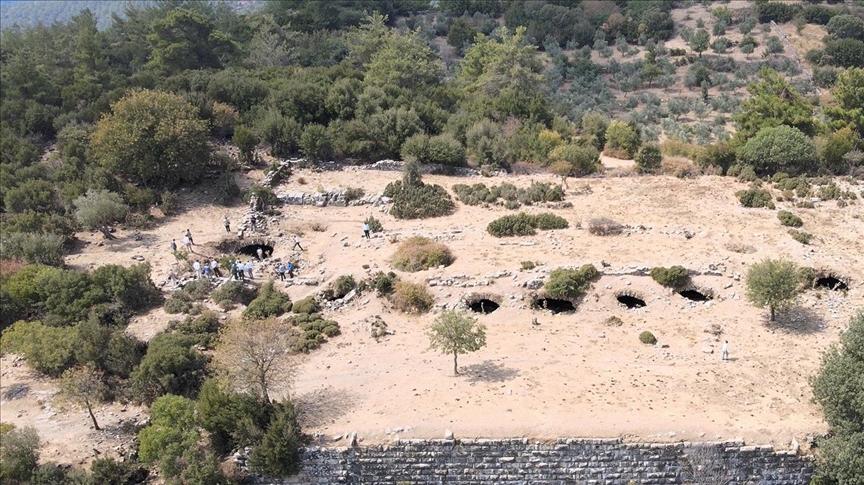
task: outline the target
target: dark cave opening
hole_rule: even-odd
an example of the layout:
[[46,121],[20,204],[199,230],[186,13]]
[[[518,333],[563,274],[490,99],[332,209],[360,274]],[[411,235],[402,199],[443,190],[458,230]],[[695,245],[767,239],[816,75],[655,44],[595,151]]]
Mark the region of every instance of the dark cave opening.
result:
[[710,301],[712,297],[697,290],[685,290],[678,293],[682,297],[695,302],[699,302]]
[[537,308],[547,310],[555,314],[575,311],[575,306],[571,301],[551,298],[539,298],[534,301]]
[[642,299],[633,296],[627,295],[617,295],[617,301],[622,304],[623,304],[629,309],[641,308],[647,306],[646,302]]
[[848,285],[841,280],[833,276],[828,276],[826,277],[821,277],[816,280],[815,287],[818,288],[826,288],[830,290],[837,291],[843,291],[848,290]]
[[479,299],[469,303],[469,307],[473,312],[477,313],[488,314],[493,312],[497,310],[500,306],[499,304],[491,300],[487,299]]
[[263,252],[264,257],[268,257],[272,256],[273,251],[273,247],[269,245],[261,244],[250,244],[239,248],[234,252],[245,255],[257,258],[258,254],[257,253],[259,247]]

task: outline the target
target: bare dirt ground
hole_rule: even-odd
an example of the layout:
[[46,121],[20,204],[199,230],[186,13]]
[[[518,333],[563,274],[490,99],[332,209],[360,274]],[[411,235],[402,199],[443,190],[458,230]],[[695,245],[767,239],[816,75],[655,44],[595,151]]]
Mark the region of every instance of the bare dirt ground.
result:
[[[684,440],[742,438],[751,443],[772,443],[781,447],[826,429],[817,408],[811,403],[808,379],[818,367],[821,352],[836,340],[854,309],[864,305],[864,221],[860,203],[840,209],[833,201],[817,203],[816,209],[794,209],[817,241],[805,247],[790,238],[773,211],[740,208],[733,193],[746,185],[719,176],[690,179],[656,176],[570,179],[567,199],[574,207],[552,210],[570,221],[570,229],[537,233],[535,237],[496,239],[484,232],[487,223],[511,211],[458,204],[454,215],[430,220],[398,221],[378,208],[283,206],[281,216],[268,219],[268,237],[274,244],[274,257],[299,260],[299,277],[319,280],[319,286],[296,285],[283,289],[295,300],[317,292],[338,275],[353,274],[357,280],[376,270],[388,271],[396,241],[417,234],[440,239],[453,250],[457,261],[450,267],[399,276],[417,282],[452,278],[463,286],[432,286],[438,304],[454,304],[467,294],[479,292],[501,296],[502,308],[478,319],[488,327],[486,348],[460,358],[460,377],[452,376],[452,358],[429,351],[425,331],[436,315],[406,316],[368,292],[328,316],[341,323],[343,333],[303,359],[291,395],[299,402],[305,430],[325,441],[356,431],[364,443],[386,442],[393,438],[441,437],[448,428],[461,437],[503,437],[622,436],[634,440]],[[236,236],[226,234],[221,221],[226,214],[236,225],[247,208],[214,208],[198,192],[181,196],[187,208],[181,215],[161,219],[136,242],[131,231],[118,230],[118,240],[102,242],[101,235],[81,233],[79,249],[66,260],[70,266],[83,269],[109,263],[132,264],[139,255],[153,266],[153,281],[162,282],[171,268],[183,269],[168,250],[171,238],[180,239],[187,228],[192,230],[198,255],[217,256],[216,243]],[[13,355],[2,360],[3,392],[18,382],[31,386],[27,396],[3,400],[2,421],[36,425],[47,443],[47,458],[75,464],[115,445],[105,432],[94,433],[85,412],[73,408],[61,413],[50,397],[57,387],[48,379],[36,379]],[[681,265],[705,273],[711,264],[723,274],[694,276],[695,285],[716,295],[711,302],[693,303],[642,276],[602,276],[574,313],[556,315],[529,307],[530,290],[520,287],[527,280],[545,277],[553,268],[587,263],[610,273],[623,268]],[[836,272],[851,281],[849,293],[808,290],[798,306],[773,325],[766,324],[766,312],[746,304],[742,276],[749,264],[782,254],[805,266]],[[317,172],[301,171],[276,188],[277,192],[353,186],[374,194],[400,175],[394,171]],[[146,340],[165,328],[171,317],[158,308],[133,320],[128,332]],[[426,176],[426,183],[511,183],[526,187],[534,181],[555,181],[551,176],[539,175],[487,179]],[[579,227],[602,215],[636,228],[620,236],[596,237]],[[375,342],[362,320],[379,314],[395,334]],[[361,221],[370,214],[380,219],[386,231],[368,241],[361,238]],[[112,404],[96,413],[107,422],[141,412]],[[646,308],[628,310],[615,299],[620,291],[645,299]],[[658,346],[645,346],[636,338],[642,330],[651,330],[659,340]],[[305,251],[292,253],[290,236],[301,231]],[[731,361],[722,362],[719,354],[721,340],[729,340]],[[723,328],[720,341],[703,330],[711,323]],[[273,269],[256,267],[256,282],[263,282]],[[752,246],[752,253],[739,253],[727,249],[735,244]],[[520,271],[521,261],[537,262],[534,270]],[[624,323],[616,327],[604,323],[613,315]],[[322,233],[310,230],[313,222],[327,227]]]

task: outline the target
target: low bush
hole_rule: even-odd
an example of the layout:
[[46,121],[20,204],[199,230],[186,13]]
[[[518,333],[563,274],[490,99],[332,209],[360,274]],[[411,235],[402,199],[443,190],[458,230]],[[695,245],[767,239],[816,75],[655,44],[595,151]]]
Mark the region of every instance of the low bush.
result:
[[536,215],[531,215],[524,213],[520,213],[516,215],[507,215],[490,222],[487,227],[487,232],[496,237],[528,236],[536,234],[536,229],[546,230],[561,229],[569,228],[569,223],[562,217],[549,213],[544,213]]
[[118,194],[103,189],[99,191],[90,190],[85,196],[82,196],[72,201],[75,208],[75,218],[81,225],[87,229],[95,229],[114,222],[123,221],[129,212],[129,208],[124,203]]
[[768,190],[752,188],[750,189],[739,191],[735,194],[742,206],[750,208],[759,208],[763,207],[771,209],[775,209],[771,194]]
[[253,287],[247,286],[239,281],[230,280],[226,282],[211,294],[211,300],[217,303],[225,310],[230,310],[236,304],[240,304],[247,305],[257,297],[257,290]]
[[368,225],[371,233],[379,233],[383,231],[383,227],[380,221],[373,216],[369,215],[363,222]]
[[359,199],[365,196],[365,190],[360,187],[349,187],[345,189],[344,194],[346,201],[350,202],[350,201]]
[[398,219],[421,219],[445,216],[453,213],[455,206],[452,199],[445,189],[438,185],[430,185],[420,182],[416,184],[405,184],[401,181],[393,181],[385,187],[384,195],[393,199],[393,203],[390,213]]
[[357,287],[357,283],[352,275],[341,275],[326,289],[321,293],[325,299],[330,301],[342,298]]
[[596,278],[599,274],[593,265],[587,264],[578,269],[560,268],[553,270],[543,288],[544,294],[552,298],[569,300],[573,300],[583,295],[590,286],[591,281]]
[[225,206],[233,204],[241,195],[241,189],[237,184],[233,173],[229,172],[224,172],[216,181],[213,186],[213,188],[215,195],[214,200],[217,204]]
[[396,309],[405,313],[424,313],[430,310],[434,303],[434,298],[425,285],[404,281],[399,281],[394,285],[394,290],[391,296],[391,301]]
[[803,245],[809,245],[812,240],[813,236],[812,234],[803,231],[799,231],[791,228],[788,232],[792,238]]
[[535,268],[536,264],[532,261],[522,261],[520,264],[522,270],[530,270]]
[[639,334],[639,340],[644,344],[653,345],[657,343],[656,337],[649,331],[644,331]]
[[297,332],[291,342],[291,351],[297,353],[307,353],[319,347],[327,338],[339,335],[341,331],[338,323],[331,320],[326,320],[320,315],[316,313],[304,314],[290,316],[287,321],[296,328]]
[[247,307],[243,313],[243,318],[255,319],[259,320],[275,316],[279,316],[292,310],[292,303],[287,295],[274,289],[274,284],[272,280],[266,283],[260,290],[258,295]]
[[183,288],[183,291],[193,300],[203,300],[208,296],[212,288],[212,283],[203,277],[202,279],[188,282]]
[[612,327],[619,327],[623,325],[623,322],[619,317],[615,316],[610,316],[604,321],[605,325]]
[[588,224],[588,229],[589,233],[600,236],[615,235],[621,234],[624,228],[621,224],[611,219],[603,217],[604,218],[599,218],[591,219]]
[[662,157],[660,148],[654,144],[644,144],[639,150],[635,157],[635,163],[639,172],[644,173],[652,173],[657,171],[661,167]]
[[357,287],[362,291],[373,288],[378,296],[388,296],[393,293],[395,285],[398,280],[398,276],[392,272],[385,273],[381,271],[379,271],[362,281]]
[[76,352],[75,343],[76,329],[69,327],[52,327],[37,321],[22,321],[14,324],[3,332],[0,342],[0,352],[5,353],[14,353],[23,356],[29,366],[39,372],[54,377],[58,377],[66,370],[74,365]]
[[520,188],[505,182],[498,186],[493,185],[488,187],[482,183],[470,185],[462,184],[455,184],[452,188],[459,200],[467,205],[475,206],[483,204],[502,204],[509,209],[517,209],[521,204],[530,205],[542,202],[556,202],[564,200],[564,193],[562,185],[555,185],[543,182],[533,183],[530,187]]
[[679,288],[686,285],[689,281],[689,274],[687,269],[681,266],[676,265],[669,268],[663,267],[655,267],[649,272],[652,279],[663,286],[673,288]]
[[209,349],[213,348],[218,338],[218,331],[220,327],[220,322],[217,314],[211,311],[205,311],[195,318],[189,317],[181,321],[176,320],[169,322],[169,329],[192,338],[195,344],[203,347]]
[[801,218],[794,214],[788,211],[782,210],[778,212],[778,218],[783,226],[793,227],[797,228],[802,226],[803,222]]
[[52,266],[63,266],[65,251],[64,247],[65,239],[62,235],[14,232],[3,234],[0,246],[0,258],[7,259],[20,259],[32,264],[42,264]]
[[319,306],[317,301],[311,296],[306,297],[306,298],[299,300],[293,304],[292,311],[296,314],[310,314],[315,313],[319,310]]
[[161,201],[159,207],[164,215],[169,216],[177,214],[179,210],[179,200],[178,196],[173,193],[169,191],[164,191],[160,197]]
[[448,266],[453,263],[454,258],[448,247],[442,244],[421,236],[415,236],[403,242],[396,251],[393,257],[392,262],[394,267],[400,270],[408,272],[414,272],[442,266]]
[[189,314],[192,308],[192,299],[187,293],[182,290],[177,290],[171,294],[171,296],[165,301],[164,308],[165,312],[169,314]]

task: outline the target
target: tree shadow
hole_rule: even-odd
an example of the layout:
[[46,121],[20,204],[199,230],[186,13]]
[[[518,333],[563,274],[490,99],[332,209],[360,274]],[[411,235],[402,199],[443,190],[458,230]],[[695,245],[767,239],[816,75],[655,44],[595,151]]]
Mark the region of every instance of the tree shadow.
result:
[[811,334],[823,331],[826,326],[826,322],[823,317],[815,312],[811,309],[799,306],[795,306],[786,311],[781,312],[777,312],[774,322],[767,321],[769,317],[765,317],[766,326],[774,330],[778,330],[785,333],[804,335]]
[[475,364],[464,367],[462,372],[467,381],[471,383],[483,382],[494,383],[506,382],[515,378],[519,373],[518,369],[509,368],[489,360],[487,360],[480,364]]
[[356,397],[343,389],[335,389],[330,386],[300,395],[294,396],[293,400],[297,410],[299,423],[303,427],[315,427],[327,425],[336,419],[349,413],[353,407]]

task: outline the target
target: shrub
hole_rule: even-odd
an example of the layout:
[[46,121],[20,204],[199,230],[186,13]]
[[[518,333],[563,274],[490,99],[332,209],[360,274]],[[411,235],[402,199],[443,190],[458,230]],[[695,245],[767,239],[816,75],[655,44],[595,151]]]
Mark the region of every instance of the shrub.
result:
[[385,187],[384,195],[393,199],[393,204],[390,213],[398,219],[422,219],[449,215],[455,210],[455,206],[450,196],[444,188],[438,185],[428,185],[421,182],[417,184],[405,184],[401,181],[393,181]]
[[654,144],[646,144],[640,148],[635,158],[636,168],[642,173],[651,173],[660,168],[662,160],[662,155],[660,149]]
[[620,121],[612,121],[609,125],[605,133],[606,143],[604,149],[605,154],[618,158],[630,159],[634,156],[639,147],[639,136],[633,128],[627,124]]
[[704,150],[698,154],[695,161],[701,167],[713,166],[722,170],[721,174],[725,174],[728,169],[735,161],[735,152],[728,144],[721,142],[710,145]]
[[394,290],[391,296],[391,301],[396,308],[405,313],[424,313],[430,310],[434,303],[434,298],[425,285],[404,281],[399,281],[394,285]]
[[803,221],[796,215],[788,211],[782,210],[778,212],[778,218],[783,226],[794,227],[800,227],[803,225]]
[[208,280],[203,278],[201,279],[188,282],[183,288],[183,291],[193,300],[204,300],[209,294],[213,284]]
[[192,397],[196,395],[205,375],[207,358],[190,347],[194,341],[190,337],[178,334],[162,333],[155,336],[149,343],[147,353],[130,377],[130,391],[133,398],[137,401],[149,404],[160,396],[167,394]]
[[496,237],[526,236],[535,234],[535,229],[545,230],[562,229],[569,227],[569,223],[562,217],[549,213],[544,213],[535,215],[531,215],[524,213],[520,213],[516,215],[507,215],[490,222],[487,227],[487,231],[492,235]]
[[798,129],[784,125],[774,127],[762,128],[739,149],[738,155],[741,162],[754,168],[757,174],[768,175],[781,171],[796,175],[802,173],[813,171],[817,168],[817,156],[815,146],[812,139]]
[[522,261],[520,264],[521,269],[524,270],[530,270],[535,268],[536,264],[532,261]]
[[66,370],[75,364],[75,329],[70,327],[54,327],[45,325],[37,321],[22,321],[14,324],[3,332],[0,342],[2,353],[15,353],[23,356],[29,366],[39,372],[54,377],[58,377]]
[[357,287],[357,283],[352,275],[340,275],[330,286],[330,287],[323,292],[325,300],[334,300],[342,298]]
[[369,215],[363,222],[368,225],[370,229],[370,232],[375,233],[379,233],[383,231],[383,227],[380,221],[373,216]]
[[752,189],[743,190],[739,191],[735,194],[742,206],[750,208],[758,208],[765,207],[771,209],[775,209],[771,194],[769,191],[762,189]]
[[793,239],[803,245],[809,245],[812,240],[813,236],[812,234],[803,231],[799,231],[791,228],[788,232]]
[[229,172],[223,172],[216,181],[213,187],[215,195],[214,199],[217,204],[225,206],[230,205],[240,197],[241,193],[240,187],[237,184],[233,173]]
[[619,317],[615,316],[609,316],[604,322],[605,325],[612,327],[619,327],[623,325],[623,322]]
[[569,224],[566,219],[551,213],[542,213],[533,216],[535,227],[541,230],[552,230],[565,229],[569,227]]
[[295,302],[292,309],[294,313],[299,314],[311,314],[316,313],[319,309],[318,303],[313,296],[309,296],[296,302]]
[[[0,430],[0,478],[11,484],[23,484],[36,483],[30,481],[38,467],[39,455],[39,449],[41,445],[40,439],[36,429],[31,426],[26,426],[18,429],[13,427]],[[44,483],[51,483],[50,480]]]
[[450,250],[444,244],[438,243],[422,236],[415,236],[403,242],[399,247],[393,257],[393,266],[403,271],[410,272],[414,272],[452,264],[454,258]]
[[349,202],[353,200],[357,200],[362,198],[365,194],[365,190],[361,187],[349,187],[345,189],[344,194],[345,199]]
[[62,266],[64,262],[63,258],[65,253],[64,247],[65,239],[62,235],[50,234],[12,232],[3,234],[0,246],[0,257],[7,259],[20,259],[32,264],[42,264],[52,266]]
[[169,191],[164,191],[160,197],[160,202],[159,207],[164,215],[169,216],[174,215],[178,212],[179,208],[179,200],[178,196],[173,193]]
[[274,316],[279,316],[292,310],[292,303],[287,295],[274,289],[274,283],[271,279],[261,289],[257,297],[251,302],[243,313],[243,318],[255,319],[259,320]]
[[247,305],[257,297],[257,291],[254,287],[249,287],[239,281],[230,280],[224,283],[211,294],[211,300],[217,303],[225,309],[230,309],[235,304],[240,304]]
[[678,288],[686,285],[689,281],[690,277],[687,269],[681,266],[676,265],[669,268],[661,267],[655,267],[649,272],[652,279],[663,286],[673,288]]
[[589,233],[600,236],[613,235],[617,235],[622,233],[624,228],[620,223],[608,218],[603,217],[590,220],[588,226]]
[[103,189],[99,191],[89,190],[86,195],[78,198],[73,201],[75,208],[75,218],[81,225],[88,229],[95,229],[114,222],[125,220],[129,210],[118,194],[107,191]]
[[649,331],[644,331],[639,334],[639,340],[644,344],[653,345],[657,343],[656,337]]
[[831,36],[837,39],[851,38],[854,39],[864,40],[864,21],[852,15],[845,14],[833,16],[827,23],[826,30]]
[[[583,176],[596,172],[600,162],[598,150],[592,146],[582,146],[572,143],[554,148],[549,154],[548,158],[551,165],[560,164],[561,167],[567,167],[566,175]],[[565,173],[560,167],[557,171],[562,174]]]
[[375,290],[378,296],[387,296],[393,293],[395,285],[398,280],[398,278],[396,274],[392,272],[384,273],[379,271],[366,280],[362,281],[360,286],[361,290],[365,290],[367,288],[371,288]]
[[845,67],[864,67],[864,41],[856,39],[847,38],[841,39],[831,42],[826,45],[825,53],[832,58],[834,65]]
[[191,298],[187,293],[182,290],[179,290],[172,293],[170,297],[165,301],[164,308],[165,312],[169,314],[178,314],[182,313],[185,314],[190,313],[192,307],[191,302]]
[[218,337],[217,333],[220,327],[220,323],[217,315],[210,311],[205,311],[195,318],[189,317],[181,321],[170,321],[169,328],[179,333],[190,337],[193,341],[195,345],[199,345],[209,349],[213,348]]
[[559,268],[552,271],[543,289],[545,294],[550,297],[560,299],[573,300],[584,294],[590,286],[590,282],[597,277],[599,273],[593,265],[587,264],[578,269]]
[[273,416],[264,432],[259,445],[254,447],[249,458],[249,463],[252,470],[276,477],[286,477],[295,473],[299,470],[299,458],[297,452],[302,442],[302,435],[293,404],[289,400],[275,405]]

